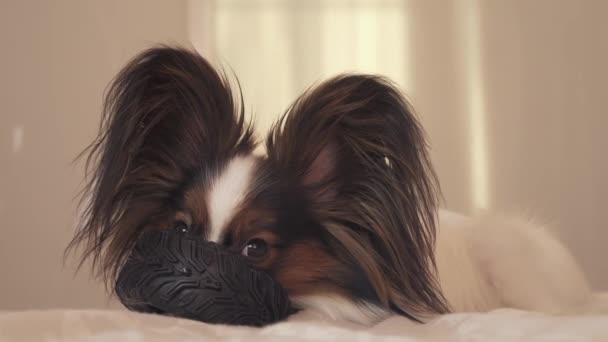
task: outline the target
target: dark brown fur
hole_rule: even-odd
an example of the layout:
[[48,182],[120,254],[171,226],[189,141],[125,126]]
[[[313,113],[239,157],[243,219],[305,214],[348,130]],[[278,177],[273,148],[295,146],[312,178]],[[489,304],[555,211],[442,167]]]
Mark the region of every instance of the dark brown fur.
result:
[[[435,273],[434,250],[436,203],[436,180],[427,152],[424,134],[409,105],[391,83],[383,78],[366,75],[343,75],[325,82],[302,96],[290,109],[276,126],[267,141],[268,158],[285,174],[309,189],[314,216],[320,218],[334,249],[346,253],[344,263],[354,261],[365,273],[375,290],[382,305],[394,307],[403,312],[418,316],[430,313],[444,313],[449,310],[438,285]],[[307,181],[312,173],[314,182]],[[318,158],[324,159],[320,164]]]
[[[294,103],[271,131],[266,142],[267,156],[257,159],[251,188],[226,229],[221,242],[237,254],[250,238],[262,238],[271,245],[271,254],[255,266],[268,272],[293,295],[332,292],[357,300],[364,300],[415,319],[431,314],[448,312],[448,307],[437,284],[434,256],[436,181],[428,156],[423,132],[411,108],[396,88],[387,79],[366,75],[344,75],[332,79],[310,90]],[[146,51],[129,63],[115,79],[107,95],[99,138],[89,147],[88,167],[90,179],[85,191],[85,213],[79,230],[69,248],[84,245],[84,259],[92,258],[98,274],[106,280],[112,280],[142,230],[167,228],[179,219],[205,236],[208,223],[206,197],[209,184],[234,156],[250,154],[255,146],[250,128],[245,122],[241,103],[235,103],[227,81],[196,53],[187,50],[162,47]]]
[[143,229],[165,227],[171,224],[176,211],[183,207],[183,191],[221,169],[224,163],[235,155],[250,153],[254,147],[251,130],[245,122],[242,102],[235,102],[226,78],[220,75],[197,53],[183,49],[160,47],[145,51],[129,62],[113,81],[106,95],[99,136],[88,148],[87,169],[88,181],[83,202],[84,212],[79,229],[68,250],[80,245],[84,247],[84,259],[91,257],[97,274],[109,280],[114,277],[137,237]]

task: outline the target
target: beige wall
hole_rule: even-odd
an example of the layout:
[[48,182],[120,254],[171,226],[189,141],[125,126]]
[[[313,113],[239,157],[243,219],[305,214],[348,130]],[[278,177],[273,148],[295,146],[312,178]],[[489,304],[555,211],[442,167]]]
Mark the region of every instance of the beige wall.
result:
[[337,72],[356,71],[384,73],[400,84],[412,99],[429,133],[433,155],[449,208],[471,213],[477,207],[527,214],[551,223],[580,260],[596,287],[608,289],[606,258],[608,210],[603,210],[608,196],[608,159],[606,155],[608,118],[604,103],[608,76],[608,22],[603,17],[608,11],[608,1],[499,0],[426,1],[422,0],[296,1],[222,0],[215,1],[115,0],[109,1],[0,1],[0,220],[2,227],[0,242],[0,309],[47,307],[96,307],[108,305],[103,289],[84,272],[73,278],[73,262],[62,268],[62,250],[72,234],[75,214],[75,197],[82,184],[82,165],[70,163],[96,134],[103,88],[129,57],[137,51],[156,42],[191,42],[206,55],[233,69],[241,79],[248,108],[254,109],[262,131],[305,86]]
[[0,59],[0,218],[1,225],[0,250],[0,309],[48,307],[86,307],[106,305],[107,300],[100,286],[89,280],[86,270],[74,278],[73,263],[69,263],[67,269],[62,268],[62,252],[72,233],[75,210],[74,198],[81,185],[82,164],[71,165],[71,161],[92,139],[96,133],[103,89],[113,76],[133,53],[158,41],[186,42],[185,2],[160,0],[48,1],[4,1],[0,3],[0,40],[2,44]]

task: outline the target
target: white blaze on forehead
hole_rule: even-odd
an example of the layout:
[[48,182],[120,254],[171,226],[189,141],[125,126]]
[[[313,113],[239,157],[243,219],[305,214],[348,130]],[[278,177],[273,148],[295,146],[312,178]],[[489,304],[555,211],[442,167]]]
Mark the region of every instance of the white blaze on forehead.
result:
[[210,228],[209,241],[218,242],[229,220],[235,215],[235,210],[243,200],[249,186],[255,163],[255,157],[250,155],[236,157],[230,161],[224,170],[212,182],[207,200]]

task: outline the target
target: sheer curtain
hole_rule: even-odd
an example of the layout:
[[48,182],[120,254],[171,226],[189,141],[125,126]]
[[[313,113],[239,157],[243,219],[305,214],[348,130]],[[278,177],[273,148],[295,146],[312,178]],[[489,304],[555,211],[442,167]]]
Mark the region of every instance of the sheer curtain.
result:
[[604,246],[608,244],[608,180],[607,134],[608,113],[605,108],[608,50],[608,23],[603,16],[608,10],[608,2],[592,1],[515,0],[511,1],[337,0],[292,1],[284,0],[231,0],[193,1],[189,2],[189,36],[197,49],[239,77],[247,106],[256,118],[261,135],[299,93],[313,83],[341,72],[379,73],[388,76],[401,86],[417,110],[429,135],[433,159],[441,181],[446,207],[467,213],[482,209],[527,215],[552,226],[578,257],[595,285],[608,290],[608,269],[603,262],[608,256]]

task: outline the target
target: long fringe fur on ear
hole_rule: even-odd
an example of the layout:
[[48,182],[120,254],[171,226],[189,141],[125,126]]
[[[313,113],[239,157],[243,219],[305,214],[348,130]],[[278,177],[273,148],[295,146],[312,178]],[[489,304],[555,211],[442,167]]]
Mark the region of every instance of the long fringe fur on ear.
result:
[[383,305],[410,317],[422,318],[429,314],[446,313],[449,309],[438,285],[434,255],[435,227],[438,185],[427,151],[424,132],[416,118],[413,110],[398,90],[385,78],[365,75],[346,75],[334,78],[305,93],[287,112],[274,128],[267,140],[268,157],[286,173],[300,179],[310,172],[316,158],[329,148],[334,164],[333,169],[317,186],[336,194],[330,198],[312,195],[317,216],[322,218],[323,224],[336,243],[336,249],[343,249],[367,275]]
[[251,128],[245,123],[242,103],[235,103],[227,79],[215,71],[209,63],[195,52],[185,49],[162,46],[144,51],[129,62],[115,78],[106,92],[99,136],[82,154],[88,154],[86,165],[87,182],[82,204],[84,212],[78,231],[66,250],[66,254],[78,246],[83,246],[83,260],[92,259],[95,273],[107,281],[114,279],[140,232],[149,225],[159,226],[169,219],[171,210],[178,205],[179,194],[192,178],[208,168],[212,168],[232,154],[251,151],[254,147]]

